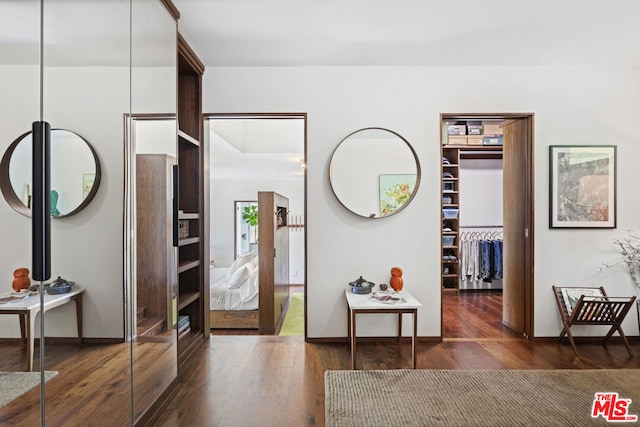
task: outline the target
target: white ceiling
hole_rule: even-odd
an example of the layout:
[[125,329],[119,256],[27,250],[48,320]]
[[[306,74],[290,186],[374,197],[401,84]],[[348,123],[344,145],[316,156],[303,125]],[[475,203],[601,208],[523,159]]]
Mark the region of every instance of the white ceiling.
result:
[[304,159],[304,122],[303,118],[287,119],[248,118],[246,119],[230,118],[209,119],[209,127],[212,180],[244,179],[248,180],[275,179],[302,179],[304,175],[303,163]]
[[609,66],[613,65],[640,66],[640,0],[539,0],[533,1],[511,0],[459,0],[455,1],[411,0],[172,0],[181,13],[179,30],[207,66],[339,66],[343,65],[420,66]]

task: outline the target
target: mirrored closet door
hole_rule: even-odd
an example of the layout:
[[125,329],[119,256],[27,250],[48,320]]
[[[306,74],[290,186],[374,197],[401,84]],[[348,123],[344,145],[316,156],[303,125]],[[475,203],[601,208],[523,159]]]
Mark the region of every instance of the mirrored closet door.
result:
[[[50,172],[52,177],[62,177],[62,183],[50,188],[50,279],[32,287],[35,304],[15,303],[0,305],[0,349],[0,372],[14,375],[27,391],[0,403],[0,425],[92,425],[98,420],[109,420],[109,425],[132,425],[148,416],[159,396],[177,382],[175,325],[170,296],[159,333],[142,339],[138,329],[136,259],[126,249],[135,249],[134,194],[128,191],[126,173],[131,165],[132,117],[136,114],[176,116],[176,21],[160,0],[107,0],[98,2],[46,0],[12,0],[0,2],[0,147],[3,153],[38,120],[49,123],[51,128],[85,141],[94,161],[87,161],[85,167],[58,167]],[[18,187],[3,182],[0,218],[4,244],[0,250],[0,274],[4,279],[0,294],[12,293],[13,272],[21,268],[32,270],[32,217],[30,209],[33,184],[22,180]],[[17,174],[30,175],[32,167],[29,159],[2,160],[7,177]],[[70,160],[82,158],[52,137],[50,151],[53,169],[57,151]],[[56,215],[56,208],[63,208],[69,200],[78,200],[80,208]],[[175,142],[175,123],[164,129],[164,139]],[[18,210],[11,201],[25,200]],[[36,292],[43,288],[43,299]]]

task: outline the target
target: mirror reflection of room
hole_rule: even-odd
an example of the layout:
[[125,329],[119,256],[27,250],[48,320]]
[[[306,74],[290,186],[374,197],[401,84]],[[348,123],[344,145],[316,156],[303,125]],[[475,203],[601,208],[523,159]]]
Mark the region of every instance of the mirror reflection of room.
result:
[[[302,231],[304,214],[304,117],[212,116],[208,120],[211,151],[210,296],[212,334],[279,334],[295,293],[295,305],[302,301],[304,277],[304,235]],[[269,263],[269,257],[261,258],[262,251],[279,254],[273,263]],[[284,217],[278,215],[278,199],[287,204]],[[277,278],[273,270],[286,272],[285,277]],[[287,241],[282,248],[276,248],[278,239]],[[292,217],[299,227],[289,227]],[[297,316],[297,323],[303,323],[302,316]],[[260,193],[265,199],[260,204]],[[263,218],[272,209],[273,214]],[[267,305],[271,313],[264,310]],[[285,250],[288,255],[284,260]]]
[[[27,357],[18,314],[0,315],[0,371],[12,374],[23,384],[29,384],[24,393],[0,401],[0,425],[40,425],[42,412],[47,425],[90,425],[106,421],[110,425],[131,425],[148,414],[149,409],[169,384],[176,382],[176,345],[161,337],[153,343],[141,343],[134,339],[130,309],[135,306],[135,296],[122,283],[130,265],[123,255],[131,241],[124,238],[126,204],[124,190],[126,157],[124,152],[127,116],[132,112],[176,114],[176,21],[159,0],[103,2],[41,0],[21,0],[3,3],[0,14],[2,57],[0,68],[0,122],[0,152],[5,152],[11,143],[41,117],[55,128],[67,129],[85,139],[95,150],[105,173],[96,197],[77,214],[69,215],[83,200],[83,184],[88,190],[91,176],[97,172],[92,159],[80,167],[67,167],[69,186],[56,184],[60,170],[56,168],[58,150],[66,141],[58,142],[54,131],[52,145],[52,187],[58,194],[56,207],[64,219],[51,221],[52,279],[59,275],[83,288],[82,311],[71,301],[36,315],[30,322],[36,324],[34,372],[26,372]],[[11,288],[12,273],[16,268],[31,266],[31,220],[10,208],[2,199],[4,208],[0,210],[3,238],[13,243],[5,246],[0,259],[0,277],[4,278],[6,292]],[[22,179],[12,190],[28,208],[28,180]],[[19,161],[13,175],[28,175],[31,164],[27,159]],[[68,148],[63,148],[65,161],[77,158]],[[44,41],[42,63],[39,54],[41,29]],[[45,325],[45,337],[41,339],[39,329],[42,318]],[[45,387],[39,387],[41,366],[44,371]],[[175,143],[175,128],[169,138]],[[25,383],[31,376],[36,382]],[[40,77],[43,85],[40,95]]]
[[[100,181],[100,164],[97,155],[90,143],[76,133],[68,130],[60,129],[52,129],[50,150],[51,162],[51,217],[65,217],[76,213],[89,203],[95,194]],[[0,174],[0,184],[5,198],[16,211],[30,216],[32,193],[32,134],[29,132],[22,135],[14,141],[4,154]],[[10,185],[5,184],[8,178]]]

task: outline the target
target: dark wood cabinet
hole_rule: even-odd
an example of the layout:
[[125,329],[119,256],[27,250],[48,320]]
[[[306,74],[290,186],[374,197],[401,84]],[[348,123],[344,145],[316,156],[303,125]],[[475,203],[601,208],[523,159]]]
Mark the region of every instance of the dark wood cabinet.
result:
[[282,320],[283,310],[287,303],[289,295],[289,231],[287,223],[287,217],[289,209],[289,203],[288,198],[274,192],[258,192],[258,220],[259,226],[258,230],[259,272],[260,289],[259,298],[260,315],[259,328],[260,334],[274,334],[278,324]]
[[176,161],[174,156],[163,154],[137,154],[136,159],[136,231],[138,241],[136,259],[136,311],[137,337],[151,334],[155,335],[173,328],[176,320],[174,315],[176,302],[175,277],[175,253],[172,243],[172,218],[171,189],[172,181],[171,170]]
[[188,315],[190,332],[178,336],[178,364],[180,367],[209,333],[208,304],[208,263],[205,257],[206,230],[204,221],[206,212],[204,189],[204,154],[202,108],[202,77],[204,66],[183,38],[178,34],[178,87],[177,91],[178,147],[177,153],[178,173],[178,302],[177,306],[179,322]]

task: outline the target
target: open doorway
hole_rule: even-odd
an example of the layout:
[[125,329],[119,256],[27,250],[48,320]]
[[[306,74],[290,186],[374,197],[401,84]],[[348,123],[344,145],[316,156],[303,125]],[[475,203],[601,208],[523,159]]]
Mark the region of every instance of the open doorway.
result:
[[533,114],[443,114],[441,118],[442,128],[442,206],[443,212],[442,235],[442,339],[516,338],[532,336],[533,266]]
[[[285,334],[304,336],[304,325],[306,253],[305,211],[306,207],[306,113],[279,114],[205,114],[205,133],[209,137],[210,155],[210,244],[211,292],[210,313],[212,334],[238,335],[257,334]],[[273,193],[276,205],[268,219],[264,217],[266,205],[260,206],[258,193]],[[243,264],[247,264],[248,276],[243,284],[231,278]],[[297,314],[298,327],[291,329],[289,316],[294,310]],[[264,325],[264,319],[274,319],[274,324]],[[273,230],[269,229],[265,221],[273,222]],[[286,209],[280,209],[278,204],[287,203]]]

